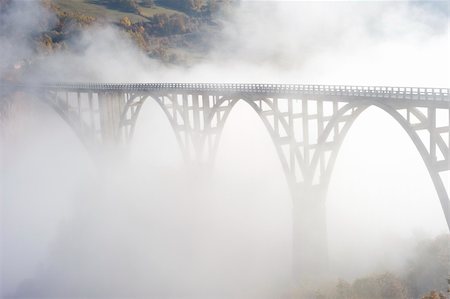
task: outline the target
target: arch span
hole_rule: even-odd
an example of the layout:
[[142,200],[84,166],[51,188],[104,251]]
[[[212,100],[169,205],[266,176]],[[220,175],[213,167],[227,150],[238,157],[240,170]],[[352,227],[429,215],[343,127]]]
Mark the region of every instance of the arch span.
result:
[[[267,98],[259,98],[256,100],[243,100],[248,103],[259,116],[271,137],[275,147],[291,192],[294,192],[296,182],[297,182],[296,176],[302,172],[306,172],[307,170],[303,156],[298,147],[292,145],[292,140],[294,139],[293,132],[294,128],[286,118],[282,117],[276,119],[276,115],[281,113],[275,103]],[[279,127],[281,126],[286,134],[285,138],[281,137]],[[268,108],[265,112],[263,108],[263,102]],[[283,150],[283,147],[288,149]],[[299,167],[296,169],[295,165]]]
[[[346,113],[351,110],[355,111],[351,116],[341,133],[330,158],[324,180],[328,182],[332,172],[339,151],[343,141],[354,122],[367,108],[374,106],[379,108],[387,113],[397,121],[408,135],[421,156],[430,176],[438,196],[447,224],[450,230],[450,204],[449,197],[444,184],[440,175],[440,168],[436,166],[441,161],[437,161],[435,156],[432,153],[433,142],[435,147],[440,148],[445,156],[443,162],[448,161],[450,153],[448,148],[440,135],[433,136],[435,140],[430,140],[430,150],[428,150],[426,145],[417,133],[418,128],[423,130],[432,130],[431,127],[427,129],[426,125],[431,121],[425,115],[414,107],[407,108],[405,107],[397,108],[380,101],[367,101],[363,103],[349,103],[340,109],[327,126],[321,139],[322,146],[333,128]],[[412,125],[407,116],[407,118],[398,111],[401,110],[406,110],[407,115],[414,114],[423,125]],[[434,134],[430,132],[430,139]]]
[[[221,133],[225,122],[232,108],[237,101],[233,98],[223,96],[212,99],[214,96],[202,94],[172,94],[163,93],[159,94],[151,94],[144,96],[133,104],[127,106],[132,107],[133,105],[137,107],[130,113],[134,115],[131,121],[131,138],[142,104],[149,98],[157,103],[163,111],[171,125],[184,159],[188,163],[201,163],[212,164],[216,153]],[[130,108],[125,109],[130,111]]]
[[43,101],[47,104],[58,114],[60,118],[70,126],[80,141],[89,152],[95,151],[98,144],[94,143],[95,139],[89,127],[81,118],[76,115],[70,115],[67,111],[67,107],[61,107],[60,102]]
[[[296,147],[292,152],[292,157],[286,157],[281,145],[288,143],[288,139],[284,139],[284,142],[280,142],[280,138],[277,126],[282,126],[285,133],[290,131],[289,124],[284,118],[280,118],[278,122],[269,120],[268,116],[273,116],[279,113],[278,109],[270,99],[263,97],[255,97],[251,98],[239,97],[234,98],[236,99],[232,99],[232,104],[228,105],[223,119],[220,125],[220,131],[219,138],[215,144],[212,154],[214,160],[217,153],[217,148],[220,141],[220,135],[232,110],[239,101],[243,101],[247,104],[256,112],[270,136],[274,145],[289,187],[291,192],[294,187],[295,182],[292,178],[292,169],[290,166],[289,158],[298,160],[301,171],[305,169],[303,162],[303,158],[299,150]],[[211,121],[215,113],[222,108],[222,103],[231,99],[224,99],[215,105],[209,119]],[[265,108],[262,107],[264,103]]]
[[63,122],[70,127],[76,137],[83,146],[89,153],[95,151],[98,144],[95,144],[93,136],[88,124],[81,119],[76,113],[69,112],[68,106],[60,99],[56,93],[34,93],[29,90],[22,90],[21,93],[27,96],[31,99],[38,102],[42,103],[54,111]]

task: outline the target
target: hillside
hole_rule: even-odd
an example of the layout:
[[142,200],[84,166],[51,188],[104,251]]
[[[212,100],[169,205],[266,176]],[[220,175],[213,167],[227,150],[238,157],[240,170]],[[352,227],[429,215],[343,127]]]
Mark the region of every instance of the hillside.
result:
[[166,1],[157,1],[153,6],[149,7],[143,5],[142,2],[136,2],[137,7],[140,14],[135,11],[127,11],[122,7],[116,4],[111,3],[115,1],[87,0],[54,0],[53,3],[60,7],[63,11],[75,13],[79,13],[84,15],[93,17],[97,19],[105,19],[114,22],[118,22],[125,17],[129,18],[133,22],[145,22],[147,18],[151,17],[158,14],[164,14],[168,15],[175,14],[186,14],[179,10],[171,8],[163,3]]
[[[110,26],[119,31],[124,38],[128,38],[148,56],[169,64],[190,65],[203,58],[210,48],[212,41],[211,36],[216,36],[221,29],[220,22],[222,12],[231,8],[232,0],[35,0],[41,2],[44,7],[56,16],[56,22],[47,20],[40,20],[39,27],[23,39],[33,53],[16,61],[10,61],[3,73],[2,78],[18,78],[23,71],[39,57],[50,55],[59,51],[77,51],[76,45],[80,35],[85,29]],[[0,0],[0,16],[8,16],[10,10],[17,9],[17,5],[23,5],[13,0]],[[1,24],[7,33],[8,23]]]
[[73,35],[73,31],[99,23],[103,24],[108,23],[122,31],[139,47],[151,57],[156,58],[168,63],[189,64],[203,56],[207,48],[204,37],[210,32],[219,29],[213,19],[217,18],[217,13],[224,3],[211,0],[162,0],[156,1],[150,0],[53,0],[47,0],[46,4],[54,11],[59,18],[59,25],[44,37],[44,46],[50,50]]
[[60,27],[64,27],[64,23],[67,23],[67,19],[74,19],[82,26],[94,24],[98,22],[106,22],[114,25],[126,32],[131,39],[144,51],[150,56],[171,63],[183,63],[188,64],[202,56],[208,47],[206,36],[212,32],[220,30],[217,20],[220,19],[221,11],[231,8],[232,0],[46,0],[48,6],[52,8],[63,22]]

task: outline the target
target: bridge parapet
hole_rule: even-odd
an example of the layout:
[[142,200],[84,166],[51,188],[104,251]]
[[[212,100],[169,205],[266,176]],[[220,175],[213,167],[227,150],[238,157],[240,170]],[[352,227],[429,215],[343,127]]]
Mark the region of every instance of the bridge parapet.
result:
[[288,96],[328,96],[330,101],[335,97],[349,97],[355,99],[359,99],[376,98],[410,100],[417,101],[450,102],[450,88],[412,87],[372,86],[338,85],[279,84],[262,84],[218,83],[140,83],[136,84],[110,83],[46,83],[37,85],[14,84],[17,86],[41,89],[53,89],[57,90],[93,92],[97,91],[106,92],[110,91],[115,92],[127,92],[178,91],[199,93],[206,92],[210,93],[212,92],[242,94],[274,94]]

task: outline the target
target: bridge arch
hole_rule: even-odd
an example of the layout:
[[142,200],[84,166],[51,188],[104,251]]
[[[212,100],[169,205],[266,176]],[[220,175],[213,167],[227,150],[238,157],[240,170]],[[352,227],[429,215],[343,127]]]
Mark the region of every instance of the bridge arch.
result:
[[[56,93],[49,92],[43,93],[30,92],[29,90],[22,90],[20,93],[31,98],[34,101],[36,101],[45,105],[59,117],[72,131],[76,138],[87,151],[88,152],[92,152],[96,150],[96,145],[90,129],[88,124],[83,121],[79,116],[74,113],[69,113],[66,105],[60,99]],[[15,93],[11,93],[7,96],[13,98],[17,95]]]
[[[295,174],[292,176],[295,171],[293,164],[289,159],[296,159],[299,167],[298,172],[306,172],[306,167],[302,154],[297,147],[291,148],[292,153],[286,153],[283,149],[279,141],[280,137],[275,126],[277,126],[277,120],[273,119],[273,124],[264,113],[262,106],[262,102],[266,105],[274,115],[280,112],[274,102],[265,97],[261,97],[256,100],[252,99],[244,99],[244,101],[248,103],[259,116],[271,137],[275,147],[290,189],[294,188],[295,180]],[[283,128],[283,129],[288,135],[291,127],[285,118],[279,118],[279,123]]]
[[[356,103],[350,103],[341,108],[329,123],[325,129],[320,141],[322,148],[333,127],[339,122],[346,113],[353,111],[350,118],[346,123],[337,141],[330,157],[324,179],[328,183],[341,146],[348,132],[357,118],[369,107],[377,107],[391,116],[403,129],[408,135],[421,156],[430,176],[438,196],[447,224],[450,230],[450,205],[449,196],[447,192],[439,170],[436,166],[436,161],[429,152],[425,144],[411,124],[398,110],[407,109],[412,109],[406,113],[414,114],[421,122],[428,122],[426,116],[416,108],[396,108],[381,101],[374,100]],[[436,144],[443,152],[447,150],[447,156],[449,150],[441,136],[434,136]],[[318,152],[314,158],[315,167],[317,168]],[[431,131],[430,136],[431,139]]]
[[[262,103],[264,103],[268,109],[267,111],[277,113],[277,109],[272,101],[265,97],[237,97],[230,100],[233,104],[228,105],[228,108],[220,125],[218,139],[212,152],[212,160],[214,161],[217,152],[217,148],[219,144],[222,131],[228,118],[236,104],[241,101],[249,105],[252,109],[259,117],[270,136],[276,151],[284,173],[290,187],[291,183],[290,178],[290,172],[291,172],[287,158],[279,144],[278,140],[279,136],[275,133],[274,127],[275,123],[272,124],[268,118],[264,114]],[[215,113],[222,108],[222,104],[229,99],[225,98],[215,104],[208,119],[209,123],[214,116]],[[294,153],[300,164],[301,169],[304,169],[302,154],[296,149]],[[289,125],[285,119],[280,119],[280,123],[285,131],[285,132],[289,132]]]
[[46,101],[44,102],[52,108],[59,116],[73,131],[77,137],[83,145],[87,150],[89,152],[95,151],[97,149],[94,141],[95,139],[93,135],[90,131],[89,127],[80,117],[76,116],[70,116],[67,112],[65,108],[61,107],[59,103],[50,101]]
[[[129,127],[126,139],[130,140],[133,136],[135,125],[140,114],[141,108],[145,101],[149,99],[156,102],[167,118],[174,132],[178,144],[182,152],[184,160],[189,163],[196,159],[200,160],[204,159],[204,150],[207,145],[209,152],[205,155],[209,155],[204,162],[213,163],[224,124],[237,100],[230,97],[220,97],[212,106],[208,107],[204,106],[208,100],[209,95],[197,95],[196,101],[202,100],[202,106],[194,105],[188,106],[184,105],[184,101],[180,104],[178,100],[178,96],[184,97],[190,96],[192,102],[192,95],[160,93],[156,94],[136,95],[129,101],[125,107],[121,117],[121,127],[125,126],[128,122]],[[225,113],[219,117],[218,116],[221,111]],[[128,113],[130,119],[125,119]],[[215,138],[210,138],[212,134]],[[192,118],[198,118],[193,121]],[[195,113],[188,113],[191,111]]]

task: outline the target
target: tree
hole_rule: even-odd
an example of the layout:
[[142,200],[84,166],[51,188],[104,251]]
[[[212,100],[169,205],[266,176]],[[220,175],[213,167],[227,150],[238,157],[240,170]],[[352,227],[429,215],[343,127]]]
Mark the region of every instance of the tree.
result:
[[125,17],[124,17],[120,20],[120,24],[125,27],[130,27],[132,24],[130,20],[126,15]]
[[174,34],[184,33],[187,31],[186,24],[186,20],[184,16],[179,14],[174,14],[170,16],[169,21],[169,29],[170,33],[176,33]]
[[392,274],[388,272],[380,275],[374,275],[363,278],[357,279],[353,284],[352,288],[356,298],[360,298],[387,299],[404,299],[408,298],[406,288],[402,280]]

